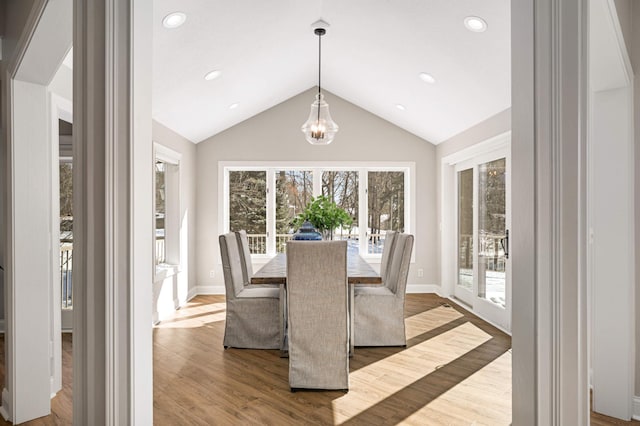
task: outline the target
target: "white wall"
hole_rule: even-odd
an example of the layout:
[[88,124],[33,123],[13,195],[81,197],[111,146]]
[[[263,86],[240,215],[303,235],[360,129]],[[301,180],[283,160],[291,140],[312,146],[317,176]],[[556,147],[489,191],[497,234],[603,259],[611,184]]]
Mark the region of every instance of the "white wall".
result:
[[[313,88],[196,145],[197,147],[197,243],[197,283],[204,288],[214,286],[223,292],[223,277],[217,236],[223,231],[218,228],[219,201],[218,186],[218,161],[227,161],[411,161],[416,163],[416,178],[415,263],[410,266],[409,285],[416,284],[432,285],[438,283],[436,208],[435,165],[435,146],[428,142],[330,93],[324,93],[333,118],[340,126],[340,130],[332,144],[327,146],[312,146],[306,142],[300,129],[308,114],[317,89]],[[424,277],[417,278],[417,268],[424,269]],[[210,270],[216,271],[214,277],[210,277]]]
[[72,102],[73,98],[73,71],[68,67],[62,64],[57,71],[48,87],[49,91],[61,97],[70,102]]
[[152,132],[154,142],[170,149],[181,155],[179,167],[180,238],[180,267],[178,272],[169,276],[161,273],[156,275],[153,292],[153,308],[154,322],[163,319],[164,315],[173,312],[175,308],[181,306],[191,297],[195,294],[196,272],[196,188],[196,145],[185,138],[154,120],[152,124]]
[[633,226],[633,199],[631,193],[633,182],[633,171],[629,154],[629,91],[625,88],[596,92],[592,93],[592,136],[591,199],[592,254],[590,268],[592,272],[593,293],[592,334],[594,343],[592,364],[593,368],[594,411],[627,420],[631,414],[631,397],[634,385],[633,368],[634,323],[628,319],[633,318],[633,293],[629,283],[633,280],[633,257],[634,235],[628,232]]

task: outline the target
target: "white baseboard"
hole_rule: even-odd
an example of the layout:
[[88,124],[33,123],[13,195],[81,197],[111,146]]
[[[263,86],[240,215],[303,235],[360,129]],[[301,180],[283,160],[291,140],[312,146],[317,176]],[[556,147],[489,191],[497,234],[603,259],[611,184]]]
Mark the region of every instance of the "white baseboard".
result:
[[199,294],[197,290],[199,288],[196,286],[194,286],[190,288],[187,294],[187,301],[189,301]]
[[5,321],[4,319],[0,319],[0,333],[5,333]]
[[472,314],[478,316],[484,321],[488,323],[497,328],[506,334],[510,336],[512,336],[511,332],[506,330],[501,326],[492,321],[491,320],[484,317],[478,315],[478,313],[473,311],[471,307],[460,300],[455,298],[456,297],[449,297],[448,299],[455,303],[458,306],[466,310]]
[[191,296],[192,292],[191,290],[189,293],[190,296],[193,297],[197,295],[226,295],[224,284],[220,285],[200,285],[196,286],[193,290],[193,296]]
[[635,396],[633,399],[633,413],[632,418],[635,420],[640,420],[640,396]]
[[406,293],[434,293],[440,296],[440,291],[441,287],[439,285],[431,284],[408,284],[407,287]]

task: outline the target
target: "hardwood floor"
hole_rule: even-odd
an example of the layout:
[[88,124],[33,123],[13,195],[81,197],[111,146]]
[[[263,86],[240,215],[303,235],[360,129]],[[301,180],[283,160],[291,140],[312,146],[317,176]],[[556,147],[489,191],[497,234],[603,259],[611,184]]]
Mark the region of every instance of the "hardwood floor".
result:
[[154,411],[156,425],[192,424],[352,424],[469,424],[508,425],[511,421],[511,358],[510,337],[459,308],[448,305],[447,300],[431,295],[412,295],[407,296],[406,317],[408,344],[406,348],[357,348],[350,362],[350,392],[290,392],[288,381],[288,360],[280,357],[278,351],[223,349],[222,340],[224,329],[224,298],[219,296],[199,296],[178,312],[174,319],[164,322],[154,330]]
[[[290,392],[288,384],[288,361],[279,357],[279,351],[223,349],[222,338],[224,331],[225,305],[223,296],[199,296],[154,329],[154,425],[262,424],[373,425],[399,424],[418,425],[507,425],[511,423],[511,338],[449,301],[433,295],[408,294],[405,311],[408,342],[407,348],[356,348],[354,357],[350,360],[350,392]],[[71,334],[63,336],[63,389],[52,401],[52,415],[26,423],[30,425],[71,425],[71,343]],[[592,425],[640,425],[640,422],[623,422],[592,413]],[[4,382],[4,340],[0,336],[0,383]]]

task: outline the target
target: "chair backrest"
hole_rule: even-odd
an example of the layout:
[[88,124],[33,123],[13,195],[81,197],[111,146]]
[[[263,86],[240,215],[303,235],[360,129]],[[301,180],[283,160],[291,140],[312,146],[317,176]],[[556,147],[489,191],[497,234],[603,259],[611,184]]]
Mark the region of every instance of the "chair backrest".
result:
[[238,240],[234,232],[230,232],[219,236],[219,240],[222,262],[225,283],[225,287],[227,298],[235,297],[244,289],[243,271]]
[[242,263],[243,281],[245,285],[249,284],[252,276],[253,276],[253,271],[251,255],[247,234],[245,230],[241,230],[236,232],[240,254],[241,262]]
[[414,235],[399,233],[396,237],[391,261],[387,279],[385,283],[386,287],[390,289],[396,295],[405,293],[411,256],[414,242]]
[[383,250],[381,259],[380,272],[383,282],[386,282],[387,278],[387,273],[389,269],[391,259],[397,233],[396,231],[387,231],[385,235]]
[[347,241],[288,241],[287,246],[287,297],[289,352],[289,377],[291,387],[326,389],[348,389],[348,355],[349,345],[348,322]]

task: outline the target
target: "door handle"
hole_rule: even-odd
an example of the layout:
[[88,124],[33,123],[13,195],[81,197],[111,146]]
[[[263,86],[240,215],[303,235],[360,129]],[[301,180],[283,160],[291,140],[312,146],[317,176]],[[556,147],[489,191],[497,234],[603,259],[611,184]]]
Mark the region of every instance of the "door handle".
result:
[[505,230],[505,237],[500,239],[500,243],[504,252],[506,260],[507,259],[509,258],[509,230]]

